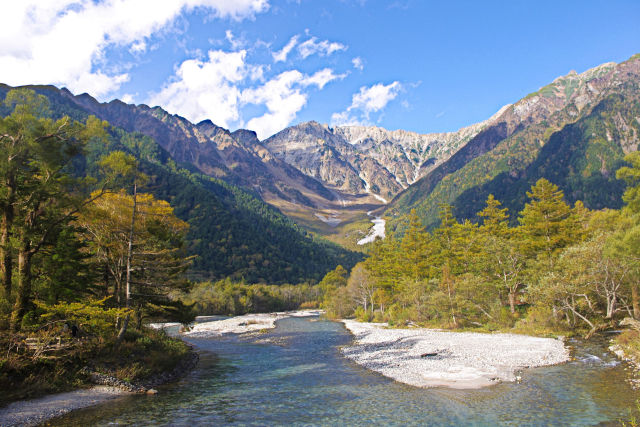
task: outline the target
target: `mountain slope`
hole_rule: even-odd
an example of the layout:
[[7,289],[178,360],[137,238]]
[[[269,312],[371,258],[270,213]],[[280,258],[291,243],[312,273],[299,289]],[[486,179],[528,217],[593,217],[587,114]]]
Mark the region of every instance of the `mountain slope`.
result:
[[[158,198],[169,201],[175,211],[176,215],[190,224],[187,240],[188,251],[197,256],[190,275],[199,278],[216,279],[230,276],[239,279],[243,278],[249,282],[294,283],[309,280],[318,280],[337,265],[351,266],[359,259],[359,255],[345,250],[333,244],[316,239],[274,208],[266,204],[254,195],[220,179],[207,176],[190,164],[178,162],[151,137],[116,127],[109,129],[111,137],[108,146],[93,143],[88,147],[83,169],[89,171],[95,170],[96,162],[101,155],[116,149],[127,151],[135,155],[140,160],[140,169],[150,177],[150,183],[141,191],[149,191]],[[53,115],[57,117],[66,114],[78,120],[83,120],[94,112],[83,109],[82,104],[74,102],[62,91],[50,86],[42,87],[30,87],[49,98]],[[4,98],[10,87],[0,84],[0,97]],[[7,110],[0,107],[0,114],[7,114]]]
[[[591,208],[616,207],[619,199],[620,184],[614,180],[615,169],[624,153],[637,149],[638,127],[637,111],[640,77],[640,57],[636,56],[621,64],[607,63],[580,74],[571,72],[507,108],[495,121],[472,139],[446,162],[436,168],[396,198],[386,213],[396,218],[415,208],[427,226],[436,224],[439,203],[454,203],[458,218],[473,218],[490,192],[515,211],[523,204],[526,188],[539,177],[546,177],[560,186],[572,202],[580,198]],[[595,168],[596,158],[600,166]]]
[[327,187],[339,192],[347,204],[354,204],[362,201],[367,194],[372,196],[365,200],[372,203],[384,204],[433,169],[448,159],[469,141],[486,127],[492,124],[496,116],[488,120],[450,133],[422,134],[400,130],[392,131],[373,126],[343,126],[334,128],[314,122],[308,122],[289,127],[262,142],[276,157],[293,166],[303,173],[320,181]]
[[130,132],[139,132],[151,137],[177,161],[192,164],[203,173],[252,190],[266,201],[275,201],[282,200],[312,208],[324,205],[334,200],[335,196],[320,183],[312,179],[273,156],[260,144],[254,132],[244,130],[233,133],[206,120],[195,125],[180,116],[170,114],[159,107],[151,108],[145,105],[129,105],[117,100],[106,103],[100,103],[87,94],[76,96],[64,89],[60,93],[69,100],[94,115]]

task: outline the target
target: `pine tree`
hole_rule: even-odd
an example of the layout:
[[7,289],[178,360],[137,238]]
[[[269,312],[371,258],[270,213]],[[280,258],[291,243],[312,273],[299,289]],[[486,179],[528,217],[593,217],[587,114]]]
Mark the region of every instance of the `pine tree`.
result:
[[480,260],[479,264],[483,266],[483,270],[489,282],[495,284],[499,289],[506,290],[511,314],[515,313],[516,296],[522,285],[521,273],[524,267],[524,257],[522,253],[518,234],[508,227],[508,209],[500,207],[500,202],[490,195],[487,200],[487,206],[477,215],[484,218],[484,223],[480,228],[480,232],[482,244],[478,252]]
[[558,254],[561,249],[576,241],[578,228],[575,219],[571,214],[571,209],[564,201],[564,194],[557,186],[542,178],[526,193],[530,200],[520,213],[519,222],[521,226],[519,230],[523,235],[523,249],[526,255],[541,262],[540,266],[548,271],[552,266],[554,256]]

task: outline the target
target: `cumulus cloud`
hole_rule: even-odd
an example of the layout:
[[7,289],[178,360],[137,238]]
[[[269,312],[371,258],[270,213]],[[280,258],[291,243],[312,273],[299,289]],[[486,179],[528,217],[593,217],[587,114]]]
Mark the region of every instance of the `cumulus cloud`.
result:
[[389,102],[396,98],[403,86],[397,81],[394,82],[387,85],[380,83],[367,87],[363,85],[358,92],[353,95],[351,104],[345,111],[333,114],[331,119],[332,125],[342,125],[365,124],[369,122],[371,113],[379,112],[386,107]]
[[304,78],[302,74],[296,70],[290,70],[282,73],[258,88],[252,89],[248,89],[243,92],[243,101],[247,103],[265,105],[268,112],[261,116],[253,118],[247,122],[247,127],[255,131],[260,139],[267,137],[286,127],[295,117],[298,111],[302,109],[307,101],[307,95],[301,92],[299,84]]
[[[346,74],[337,74],[329,67],[308,75],[296,70],[288,70],[264,82],[263,66],[247,63],[245,50],[237,52],[226,52],[219,50],[211,50],[206,60],[190,59],[183,62],[178,66],[174,77],[156,94],[149,99],[151,105],[160,105],[169,112],[179,114],[194,122],[210,119],[222,127],[244,126],[256,131],[260,138],[264,138],[287,126],[307,103],[309,87],[323,89],[329,82],[344,78]],[[245,124],[241,109],[248,104],[266,106],[267,112],[261,116],[252,118]]]
[[327,56],[335,52],[339,51],[343,51],[347,49],[347,46],[337,42],[331,42],[327,40],[318,41],[317,37],[311,37],[311,38],[301,43],[298,47],[298,51],[304,60],[311,55],[317,54],[321,56]]
[[285,62],[289,54],[294,48],[297,45],[299,37],[296,35],[291,38],[285,46],[279,51],[273,52],[272,55],[275,62]]
[[295,119],[296,115],[306,104],[309,95],[301,89],[310,86],[315,86],[320,89],[333,80],[344,78],[347,75],[337,75],[328,67],[309,76],[303,74],[297,70],[292,70],[284,72],[259,87],[244,90],[242,94],[243,102],[252,104],[265,105],[268,111],[264,115],[250,119],[245,126],[255,131],[261,140],[274,134],[287,126]]
[[219,126],[228,127],[239,119],[239,104],[241,92],[236,85],[246,79],[255,79],[262,75],[254,66],[246,65],[246,51],[226,52],[219,50],[208,51],[208,60],[190,59],[182,62],[178,68],[172,82],[164,86],[160,92],[152,96],[149,102],[154,105],[161,105],[169,112],[179,114],[195,122],[212,117]]
[[105,50],[112,46],[122,46],[134,53],[143,53],[149,37],[170,25],[181,13],[198,8],[204,9],[214,17],[238,20],[254,18],[255,14],[268,10],[268,0],[185,0],[167,1],[145,0],[58,0],[54,1],[34,0],[23,0],[3,3],[0,19],[0,81],[11,85],[47,83],[67,86],[74,92],[87,91],[97,96],[101,96],[113,91],[130,78],[126,72],[106,72],[100,69],[105,60]]

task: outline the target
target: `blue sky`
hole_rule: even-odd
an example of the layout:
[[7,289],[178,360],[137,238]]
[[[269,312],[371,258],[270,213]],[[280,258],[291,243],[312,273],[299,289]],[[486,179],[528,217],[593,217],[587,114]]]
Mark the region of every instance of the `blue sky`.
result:
[[156,104],[196,122],[205,118],[232,130],[243,126],[257,131],[262,139],[286,126],[308,120],[332,124],[372,124],[391,129],[403,129],[425,133],[451,131],[488,118],[502,106],[511,103],[573,69],[580,72],[607,61],[620,62],[640,51],[640,1],[489,1],[261,0],[25,0],[21,1],[3,0],[0,28],[0,81],[13,85],[37,83],[66,86],[76,93],[88,92],[104,102],[117,97],[133,103]]

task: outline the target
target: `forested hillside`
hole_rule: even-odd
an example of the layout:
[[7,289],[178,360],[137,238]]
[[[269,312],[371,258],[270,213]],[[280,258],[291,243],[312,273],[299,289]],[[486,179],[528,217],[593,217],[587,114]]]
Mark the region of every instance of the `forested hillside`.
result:
[[619,208],[623,186],[613,172],[620,166],[624,155],[638,148],[640,124],[637,119],[640,106],[640,58],[637,54],[622,64],[605,64],[581,74],[572,73],[529,95],[508,108],[495,124],[479,134],[449,160],[412,186],[393,201],[387,213],[396,219],[414,209],[425,225],[431,228],[438,224],[438,204],[445,203],[453,204],[455,216],[459,219],[473,219],[475,214],[489,194],[493,194],[515,213],[525,205],[525,190],[543,176],[557,184],[571,203],[581,199],[588,208]]
[[[250,283],[297,283],[309,280],[319,280],[327,272],[339,264],[353,265],[360,256],[331,243],[315,238],[278,211],[266,204],[254,195],[222,180],[206,176],[192,166],[178,163],[150,137],[137,133],[127,132],[120,128],[109,126],[107,130],[109,135],[106,144],[88,143],[85,158],[75,160],[76,171],[80,174],[93,173],[97,170],[97,160],[106,153],[119,150],[132,154],[139,160],[139,169],[150,177],[143,189],[159,199],[169,201],[176,215],[190,225],[185,237],[188,254],[196,255],[189,273],[192,277],[200,279],[218,279],[226,277],[245,280]],[[46,96],[50,104],[50,115],[56,119],[65,115],[77,120],[86,120],[89,114],[52,87],[33,87],[40,93]],[[5,96],[9,88],[3,85],[0,89],[0,96]],[[3,106],[0,111],[3,116],[9,113],[9,107]]]

